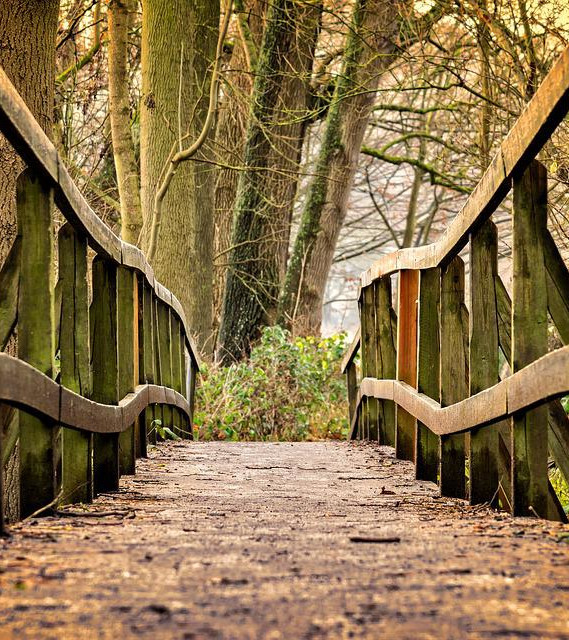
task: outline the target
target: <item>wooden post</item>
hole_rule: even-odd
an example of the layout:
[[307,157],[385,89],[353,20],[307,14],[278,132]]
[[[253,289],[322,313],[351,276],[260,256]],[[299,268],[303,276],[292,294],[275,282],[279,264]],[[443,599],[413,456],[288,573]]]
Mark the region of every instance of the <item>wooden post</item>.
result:
[[[497,230],[493,222],[489,220],[475,233],[470,237],[470,395],[474,395],[499,382],[499,354],[498,313],[495,286],[498,265],[497,256]],[[470,474],[469,491],[471,504],[489,503],[498,496],[499,472],[499,433],[496,425],[471,430],[470,438]]]
[[357,394],[358,387],[356,366],[353,360],[349,364],[346,371],[348,396],[349,414],[349,423],[351,424],[356,410]]
[[[384,379],[395,379],[397,363],[395,344],[397,329],[394,319],[395,315],[392,304],[392,295],[391,278],[388,274],[375,282],[376,341],[377,359],[377,377]],[[379,440],[383,445],[395,446],[395,403],[391,401],[382,401],[379,405]]]
[[[92,371],[93,381],[93,399],[98,402],[108,404],[118,404],[117,305],[117,270],[115,265],[98,256],[93,261],[92,273],[93,285],[93,299],[90,310]],[[119,489],[119,459],[118,434],[95,434],[93,463],[94,469],[94,494]]]
[[[544,238],[547,222],[547,171],[538,161],[533,161],[522,176],[514,180],[513,251],[512,345],[513,372],[518,371],[547,352],[547,283],[544,256]],[[547,453],[547,404],[513,417],[512,424],[512,486],[514,515],[536,515],[546,518],[548,499]]]
[[[180,393],[185,397],[187,396],[187,373],[189,365],[189,359],[186,358],[185,331],[181,322],[179,322],[180,342],[181,389]],[[183,423],[185,426],[185,432],[182,437],[189,439],[193,439],[193,425],[190,420],[183,415]]]
[[[361,323],[361,352],[363,377],[377,377],[378,373],[377,360],[377,341],[376,320],[374,287],[371,285],[362,289]],[[370,440],[378,441],[378,400],[374,398],[366,398],[366,420],[365,437]]]
[[[59,232],[59,285],[61,292],[61,311],[59,337],[61,385],[87,398],[91,397],[89,310],[89,297],[87,275],[87,241],[85,237],[78,235],[70,224],[66,222]],[[63,503],[90,502],[93,496],[93,435],[85,432],[63,428],[62,433],[62,499]]]
[[[397,379],[417,388],[417,358],[418,314],[419,270],[402,270],[399,277],[398,314],[397,350]],[[415,449],[417,422],[415,418],[398,406],[396,412],[396,456],[400,459],[415,461]]]
[[[419,307],[418,366],[418,391],[440,402],[440,361],[439,357],[440,349],[440,335],[439,316],[441,272],[439,268],[432,268],[421,271],[420,280]],[[437,482],[438,478],[439,466],[440,439],[423,424],[419,421],[417,432],[416,478]]]
[[[144,384],[154,384],[155,380],[155,356],[154,352],[155,344],[155,325],[154,321],[155,317],[153,294],[152,289],[144,282],[141,283],[142,317],[140,369],[140,382]],[[144,416],[144,427],[141,433],[141,442],[144,442],[143,455],[146,455],[146,441],[156,444],[156,432],[154,428],[153,423],[155,412],[155,408],[150,406],[145,409]]]
[[[118,357],[118,396],[120,400],[133,391],[137,383],[137,377],[135,369],[135,339],[138,343],[138,310],[135,304],[135,294],[138,299],[138,290],[135,273],[127,268],[120,266],[117,270],[117,335]],[[135,433],[134,424],[125,431],[119,435],[119,457],[120,473],[133,475],[135,471],[136,454],[135,449]]]
[[[171,348],[172,344],[170,326],[170,310],[168,306],[161,302],[157,302],[159,352],[161,379],[160,384],[166,387],[172,388],[172,353]],[[173,428],[173,410],[171,406],[165,404],[162,408],[163,423],[163,427]]]
[[[54,348],[53,267],[52,214],[53,192],[27,170],[19,178],[17,184],[17,199],[18,233],[21,238],[21,259],[19,286],[18,319],[18,356],[51,378],[53,371]],[[20,516],[25,517],[52,502],[58,493],[56,485],[56,464],[54,450],[55,444],[54,425],[24,412],[20,412]]]
[[[441,283],[441,305],[440,320],[441,332],[440,377],[441,387],[440,392],[441,406],[448,406],[466,398],[469,390],[468,373],[468,313],[464,304],[464,262],[458,255],[442,270]],[[464,433],[441,437],[440,468],[441,495],[459,498],[466,498],[465,451],[465,438]]]
[[[161,339],[160,335],[163,331],[160,326],[158,310],[160,303],[155,295],[152,296],[153,306],[153,314],[154,362],[154,383],[158,385],[163,385],[163,380],[162,374],[163,368],[163,359],[161,353]],[[159,421],[165,427],[163,411],[163,406],[159,405],[154,405],[153,410],[153,421]],[[152,429],[152,435],[155,443],[162,440],[155,425]]]
[[[369,325],[368,318],[364,297],[364,291],[362,289],[359,300],[360,324],[360,363],[362,379],[367,377],[369,344],[371,333]],[[360,416],[358,422],[357,439],[364,440],[368,439],[369,427],[369,409],[368,398],[363,397],[361,403],[361,407]]]
[[[180,357],[180,335],[179,320],[171,310],[170,313],[170,329],[171,343],[170,347],[171,359],[172,381],[172,388],[180,394],[182,386],[182,369]],[[178,409],[174,408],[172,410],[174,431],[179,437],[183,437],[185,429],[182,420],[182,414]]]

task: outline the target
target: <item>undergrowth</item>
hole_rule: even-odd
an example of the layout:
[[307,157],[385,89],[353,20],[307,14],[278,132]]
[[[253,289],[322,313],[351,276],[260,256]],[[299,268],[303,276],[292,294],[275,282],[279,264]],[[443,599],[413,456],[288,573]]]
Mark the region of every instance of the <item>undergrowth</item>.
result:
[[346,347],[346,334],[335,335],[329,338],[293,337],[280,327],[265,328],[259,341],[253,349],[248,360],[225,367],[204,364],[197,393],[194,426],[195,437],[204,440],[287,440],[291,441],[346,438],[348,428],[346,386],[340,371],[340,363]]

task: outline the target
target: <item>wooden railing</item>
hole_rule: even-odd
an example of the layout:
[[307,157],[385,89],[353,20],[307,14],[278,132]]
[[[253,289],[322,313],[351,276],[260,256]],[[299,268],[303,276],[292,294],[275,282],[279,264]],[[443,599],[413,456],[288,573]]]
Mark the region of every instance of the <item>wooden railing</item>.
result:
[[[469,499],[473,504],[490,503],[518,514],[566,520],[564,512],[548,479],[548,456],[552,457],[565,478],[569,481],[569,420],[558,399],[569,392],[569,345],[548,353],[548,313],[565,345],[569,344],[569,272],[547,228],[547,170],[534,158],[569,111],[569,47],[557,62],[504,141],[473,193],[439,241],[420,248],[399,250],[378,260],[361,276],[360,305],[360,329],[343,362],[347,376],[352,438],[368,439],[395,446],[397,457],[414,461],[417,478],[439,482],[442,495]],[[511,298],[497,271],[497,229],[489,218],[511,189],[513,193],[512,232],[513,254],[513,285]],[[465,266],[459,254],[466,247],[469,253],[470,301],[465,305]],[[512,375],[500,380],[499,351],[510,365]],[[358,384],[356,356],[361,353],[361,380]],[[393,304],[394,284],[398,300]]]
[[[19,510],[22,518],[54,503],[89,502],[95,494],[118,488],[120,474],[134,474],[136,457],[146,455],[147,440],[155,442],[166,427],[181,437],[192,438],[193,397],[199,362],[179,300],[156,280],[141,250],[120,240],[94,213],[69,175],[56,150],[0,68],[0,130],[28,165],[17,185],[18,235],[0,275],[0,340],[2,352],[16,330],[18,359],[0,352],[0,415],[5,425],[10,418],[12,425],[3,441],[0,428],[0,478],[4,477],[4,468],[19,441]],[[60,229],[54,243],[52,210],[54,201],[67,221]],[[5,512],[0,498],[0,515]]]

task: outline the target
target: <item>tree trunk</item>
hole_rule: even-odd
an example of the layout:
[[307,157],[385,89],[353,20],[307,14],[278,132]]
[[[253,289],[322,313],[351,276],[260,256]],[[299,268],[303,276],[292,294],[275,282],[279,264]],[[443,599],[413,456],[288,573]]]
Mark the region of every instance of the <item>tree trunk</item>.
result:
[[[13,0],[0,3],[0,64],[22,97],[41,126],[51,138],[52,133],[55,72],[55,44],[58,24],[59,0]],[[15,237],[17,228],[16,209],[16,181],[25,165],[6,140],[0,134],[0,266],[4,263]],[[5,512],[8,520],[16,520],[19,516],[19,497],[18,474],[19,459],[17,441],[17,414],[10,410],[2,412],[2,437],[4,444],[2,458],[7,462],[4,466],[4,480]],[[7,350],[11,355],[16,355],[16,344],[12,340]]]
[[319,333],[324,292],[339,233],[344,220],[363,138],[374,102],[375,94],[381,74],[390,66],[397,48],[396,39],[402,18],[401,13],[408,0],[396,6],[385,0],[357,0],[353,11],[352,22],[347,38],[344,63],[328,113],[316,167],[316,175],[311,184],[281,295],[279,321],[292,328],[296,333]]
[[113,152],[121,206],[121,238],[132,244],[138,244],[142,223],[138,170],[131,130],[131,114],[129,94],[128,55],[128,39],[129,17],[135,9],[133,0],[110,0],[108,10],[109,48],[108,53],[109,110],[111,125]]
[[290,50],[298,13],[298,4],[293,0],[273,0],[269,6],[266,26],[255,79],[244,157],[245,168],[240,176],[235,210],[232,243],[223,303],[218,355],[222,362],[227,363],[240,358],[248,352],[251,341],[257,337],[260,327],[266,323],[278,293],[278,259],[267,240],[271,236],[273,224],[269,217],[270,210],[267,205],[270,200],[267,176],[272,155],[272,128],[275,122],[282,75],[286,72],[287,62],[285,52]]
[[249,107],[255,69],[250,66],[256,64],[257,51],[262,38],[265,3],[261,0],[252,0],[245,5],[235,2],[240,27],[228,66],[224,73],[223,96],[220,103],[215,145],[216,160],[220,165],[216,172],[215,201],[213,318],[214,332],[218,331],[221,318],[222,303],[231,241],[233,214],[239,176],[239,167],[243,162]]
[[[214,60],[219,28],[219,3],[208,0],[143,0],[142,41],[141,152],[141,196],[143,215],[143,247],[147,247],[157,184],[172,149],[177,147],[180,135],[195,139],[202,127],[207,114],[211,68]],[[191,160],[180,165],[162,204],[162,221],[153,266],[157,278],[179,298],[184,308],[189,324],[196,333],[201,349],[211,350],[212,300],[214,183],[211,166],[199,161],[207,151],[207,147]]]

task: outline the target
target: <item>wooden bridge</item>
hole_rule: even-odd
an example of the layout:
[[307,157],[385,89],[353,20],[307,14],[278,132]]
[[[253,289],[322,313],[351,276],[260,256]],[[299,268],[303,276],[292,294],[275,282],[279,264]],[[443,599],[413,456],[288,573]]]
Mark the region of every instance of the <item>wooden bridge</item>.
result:
[[[569,273],[547,228],[547,170],[535,158],[569,110],[569,52],[567,48],[517,122],[461,212],[436,244],[387,255],[361,276],[361,330],[345,359],[353,438],[370,443],[170,443],[148,452],[164,428],[191,440],[193,397],[199,363],[179,301],[157,281],[142,252],[116,237],[90,209],[49,140],[0,70],[0,129],[29,166],[17,183],[18,236],[0,276],[0,339],[3,351],[17,328],[18,358],[0,353],[0,400],[3,420],[12,424],[1,444],[1,472],[17,452],[16,483],[21,524],[12,526],[0,559],[0,637],[100,638],[137,636],[198,638],[501,637],[569,638],[568,528],[564,511],[548,479],[549,459],[569,479],[569,420],[558,399],[569,393],[569,345],[548,353],[548,317],[566,346],[569,339]],[[513,286],[511,298],[497,271],[497,230],[489,218],[511,189],[513,193]],[[65,220],[54,243],[52,211],[54,201]],[[469,257],[469,305],[465,301],[465,248]],[[500,352],[512,373],[500,381]],[[71,510],[60,505],[91,502]]]

